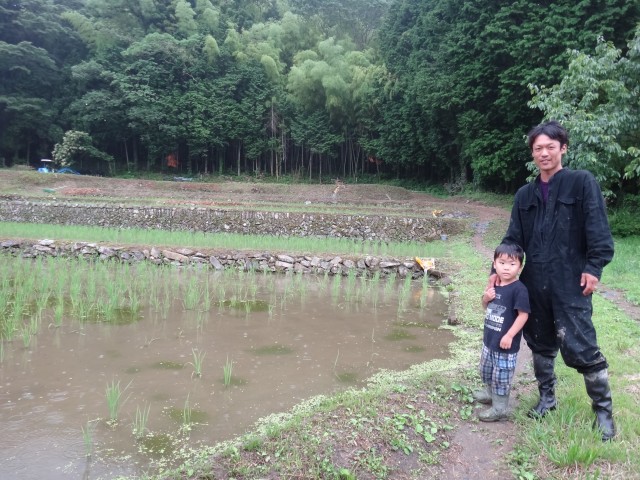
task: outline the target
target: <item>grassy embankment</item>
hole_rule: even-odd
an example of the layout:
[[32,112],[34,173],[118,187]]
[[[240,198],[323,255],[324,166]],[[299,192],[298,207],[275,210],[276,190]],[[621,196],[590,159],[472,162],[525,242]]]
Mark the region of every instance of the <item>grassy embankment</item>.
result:
[[[442,259],[453,275],[457,313],[465,324],[454,328],[458,336],[450,360],[429,362],[400,373],[383,373],[375,377],[366,389],[349,391],[336,396],[313,399],[288,413],[265,419],[251,434],[213,449],[183,452],[181,473],[164,471],[159,477],[205,474],[210,467],[210,455],[216,452],[218,466],[227,468],[227,474],[255,478],[274,470],[283,476],[299,475],[303,478],[393,478],[394,465],[390,461],[392,452],[399,452],[415,464],[415,479],[425,474],[446,454],[448,437],[438,436],[461,421],[475,422],[468,403],[468,391],[476,383],[475,367],[480,340],[482,317],[476,301],[485,281],[487,262],[471,248],[468,238],[459,238],[441,245],[444,250],[430,253]],[[520,439],[509,461],[515,478],[640,478],[640,458],[634,453],[640,450],[640,417],[637,406],[640,399],[640,326],[609,301],[597,295],[594,299],[594,318],[601,346],[609,362],[619,436],[614,442],[602,444],[591,428],[592,415],[581,376],[557,362],[559,409],[542,421],[534,422],[526,418],[526,411],[537,395],[531,385],[516,385],[514,389],[524,392],[514,420]],[[605,270],[603,281],[607,286],[626,289],[628,298],[637,302],[640,297],[640,239],[616,239],[616,258]],[[362,449],[358,454],[336,456],[350,439],[335,434],[342,426],[341,420],[354,434],[361,432],[388,449]],[[55,236],[40,226],[35,237],[73,238],[77,240],[149,244],[149,238],[110,239],[104,230],[99,238],[82,237],[77,230],[65,237],[63,227]],[[426,394],[434,414],[431,422],[406,412]],[[504,230],[504,225],[493,225],[485,243],[492,247]],[[298,248],[341,253],[346,245],[332,245],[323,250],[321,246],[308,244]],[[414,436],[426,428],[437,430],[436,442],[428,442],[426,436]],[[410,250],[389,250],[385,255],[426,255]],[[32,236],[27,234],[9,233],[4,223],[0,228],[4,236]],[[268,249],[263,239],[258,239],[259,250]],[[176,243],[186,247],[190,241],[180,238]],[[240,247],[234,239],[233,248],[252,248],[249,244]],[[279,249],[291,249],[278,241]],[[389,398],[398,400],[390,405]]]

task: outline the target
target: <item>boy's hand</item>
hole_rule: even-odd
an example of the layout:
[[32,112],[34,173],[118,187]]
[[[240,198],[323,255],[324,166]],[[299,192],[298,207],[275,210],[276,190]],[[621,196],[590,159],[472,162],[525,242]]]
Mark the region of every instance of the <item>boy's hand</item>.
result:
[[510,349],[511,347],[513,338],[507,335],[504,335],[501,340],[500,343],[500,347],[503,349]]

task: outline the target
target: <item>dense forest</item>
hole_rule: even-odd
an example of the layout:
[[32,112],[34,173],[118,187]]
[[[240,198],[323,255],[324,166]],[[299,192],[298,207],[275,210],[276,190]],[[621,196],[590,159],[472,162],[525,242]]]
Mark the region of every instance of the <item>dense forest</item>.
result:
[[640,163],[640,43],[638,31],[640,4],[638,0],[481,1],[471,0],[0,0],[0,166],[37,163],[44,157],[82,171],[107,175],[153,171],[180,175],[213,174],[290,177],[305,180],[378,176],[459,187],[469,183],[497,191],[512,191],[527,178],[530,157],[522,136],[544,118],[557,118],[569,125],[572,136],[570,159],[576,166],[592,169],[611,198],[626,190],[637,194]]

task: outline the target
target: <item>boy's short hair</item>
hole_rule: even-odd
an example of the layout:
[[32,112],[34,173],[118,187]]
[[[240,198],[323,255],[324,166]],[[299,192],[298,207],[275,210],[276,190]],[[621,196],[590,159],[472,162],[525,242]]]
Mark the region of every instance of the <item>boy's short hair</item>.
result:
[[569,138],[567,130],[557,121],[553,120],[538,125],[532,128],[527,135],[529,149],[532,150],[533,144],[538,136],[545,135],[549,137],[550,139],[560,141],[560,146],[567,145],[568,147]]
[[502,254],[512,259],[516,259],[522,264],[524,260],[524,252],[522,248],[518,244],[512,243],[502,243],[494,250],[494,260],[498,259]]

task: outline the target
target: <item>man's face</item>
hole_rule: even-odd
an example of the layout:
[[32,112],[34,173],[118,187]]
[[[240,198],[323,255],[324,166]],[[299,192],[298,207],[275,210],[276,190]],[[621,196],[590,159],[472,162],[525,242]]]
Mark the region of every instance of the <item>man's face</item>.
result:
[[559,140],[553,140],[546,135],[542,134],[535,139],[532,148],[532,154],[534,161],[540,172],[543,180],[547,180],[548,178],[562,169],[561,159],[567,150],[567,145],[560,145]]

